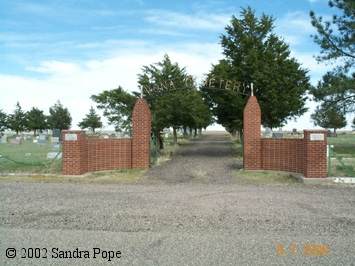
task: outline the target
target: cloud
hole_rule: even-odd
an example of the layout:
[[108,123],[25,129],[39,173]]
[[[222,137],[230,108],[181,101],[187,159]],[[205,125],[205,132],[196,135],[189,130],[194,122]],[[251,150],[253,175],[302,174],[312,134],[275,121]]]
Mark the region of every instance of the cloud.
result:
[[164,10],[151,10],[146,13],[145,19],[146,21],[154,24],[160,26],[172,28],[180,28],[202,30],[211,30],[209,31],[223,30],[224,26],[227,25],[230,19],[230,15],[211,13],[197,13],[191,14],[181,13]]
[[332,68],[328,65],[324,63],[318,63],[314,57],[314,53],[308,52],[303,52],[293,51],[292,50],[291,55],[296,58],[298,62],[302,64],[302,66],[310,71],[311,81],[311,82],[314,86],[326,72]]
[[66,17],[79,15],[92,16],[102,16],[104,17],[109,16],[113,16],[123,12],[116,11],[111,9],[95,8],[90,8],[82,7],[78,8],[76,5],[72,5],[68,3],[61,1],[56,2],[38,3],[26,1],[21,1],[13,5],[16,11],[21,13],[39,16],[48,17]]
[[[16,75],[0,75],[1,92],[0,105],[6,112],[12,112],[17,101],[19,101],[25,110],[29,110],[32,106],[36,106],[48,112],[48,108],[52,105],[59,99],[70,111],[73,117],[73,122],[72,126],[75,128],[77,124],[84,116],[93,103],[90,99],[90,95],[97,94],[106,89],[110,89],[117,88],[119,84],[125,89],[130,91],[137,90],[137,74],[141,73],[142,66],[154,63],[160,61],[165,53],[169,54],[173,61],[177,61],[180,65],[184,67],[199,80],[209,71],[212,63],[216,63],[220,56],[221,52],[218,44],[210,43],[188,43],[167,47],[163,47],[158,45],[132,46],[127,45],[118,51],[114,51],[111,55],[103,59],[88,60],[77,62],[62,61],[57,60],[43,61],[37,65],[29,65],[26,69],[39,75],[31,77],[27,77]],[[134,43],[134,41],[127,41],[127,43]]]
[[284,29],[289,30],[297,30],[303,33],[311,33],[315,31],[311,24],[310,18],[308,14],[308,13],[300,11],[294,11],[296,12],[291,12],[286,14],[279,22],[279,26]]
[[310,35],[316,32],[315,31],[310,22],[310,19],[307,13],[299,11],[294,11],[296,12],[291,12],[286,14],[281,18],[276,21],[276,26],[275,30],[279,35],[283,37],[288,44],[295,47],[301,45],[305,43],[305,40],[310,41]]

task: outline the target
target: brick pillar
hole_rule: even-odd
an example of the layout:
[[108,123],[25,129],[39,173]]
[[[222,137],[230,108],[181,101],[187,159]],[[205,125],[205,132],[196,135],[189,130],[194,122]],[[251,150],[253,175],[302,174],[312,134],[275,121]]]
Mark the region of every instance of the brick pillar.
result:
[[88,172],[88,148],[87,139],[86,135],[84,131],[64,130],[62,132],[63,148],[62,153],[62,174],[67,175],[80,175]]
[[304,176],[310,178],[321,178],[327,176],[327,132],[324,130],[304,130],[304,135],[305,157]]
[[243,159],[244,169],[249,170],[257,170],[261,169],[261,112],[260,107],[257,100],[255,96],[250,96],[246,105],[244,109],[243,116]]
[[144,99],[138,99],[134,107],[132,117],[132,168],[143,168],[141,169],[149,168],[150,162],[150,149],[151,127],[151,113],[149,107],[147,103]]

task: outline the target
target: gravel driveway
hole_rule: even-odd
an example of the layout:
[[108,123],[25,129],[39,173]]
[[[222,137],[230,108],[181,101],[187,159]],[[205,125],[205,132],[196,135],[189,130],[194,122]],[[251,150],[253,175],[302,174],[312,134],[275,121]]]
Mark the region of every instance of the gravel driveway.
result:
[[[219,135],[206,137],[182,148],[170,162],[149,171],[144,182],[129,185],[117,184],[28,183],[0,182],[0,265],[93,265],[106,264],[108,260],[102,258],[60,259],[51,257],[39,259],[6,258],[5,251],[8,247],[15,248],[21,255],[21,248],[41,247],[71,250],[77,248],[91,251],[95,247],[107,250],[120,250],[123,257],[110,261],[111,265],[321,265],[355,265],[355,192],[353,187],[331,186],[315,186],[299,184],[269,185],[244,185],[231,182],[232,169],[240,167],[240,162],[233,161],[231,143]],[[310,255],[305,250],[308,244],[327,247],[327,254]],[[197,175],[189,169],[193,166],[204,174]],[[147,182],[149,177],[154,178],[157,182]],[[187,165],[179,170],[180,164]]]
[[242,160],[238,160],[234,154],[232,143],[229,136],[224,133],[216,133],[214,134],[204,135],[200,138],[194,140],[187,144],[181,146],[170,161],[163,164],[163,165],[151,168],[146,175],[148,181],[157,180],[170,183],[196,182],[202,182],[212,184],[226,184],[231,182],[233,177],[232,171],[236,169],[242,169]]

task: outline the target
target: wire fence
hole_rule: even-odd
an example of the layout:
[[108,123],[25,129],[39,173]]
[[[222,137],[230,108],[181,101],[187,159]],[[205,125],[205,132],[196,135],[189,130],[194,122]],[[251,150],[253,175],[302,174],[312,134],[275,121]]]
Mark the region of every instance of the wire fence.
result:
[[336,145],[328,145],[328,176],[338,176],[351,177],[355,177],[355,158],[353,152],[355,152],[355,145],[344,145],[338,144]]
[[19,143],[14,144],[12,143],[0,143],[0,174],[13,173],[61,173],[61,168],[62,161],[61,159],[62,153],[60,144],[53,144],[48,142],[39,144],[31,141],[22,141]]

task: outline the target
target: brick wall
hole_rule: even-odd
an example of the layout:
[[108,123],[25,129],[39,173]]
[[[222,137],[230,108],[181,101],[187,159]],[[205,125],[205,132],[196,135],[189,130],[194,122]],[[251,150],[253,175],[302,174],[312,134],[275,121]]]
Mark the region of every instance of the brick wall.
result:
[[78,175],[93,171],[120,169],[137,168],[148,168],[150,160],[150,143],[151,121],[151,115],[148,104],[142,99],[138,99],[134,107],[132,117],[132,138],[115,139],[117,138],[102,139],[95,137],[88,137],[84,131],[66,130],[62,132],[63,146],[62,173],[65,175]]
[[304,139],[271,139],[261,138],[260,128],[261,126],[261,114],[259,105],[255,96],[251,96],[248,101],[244,111],[243,121],[244,125],[243,129],[244,131],[243,154],[244,168],[248,170],[256,170],[260,169],[271,170],[276,170],[300,173],[307,177],[318,178],[327,176],[327,160],[326,151],[327,147],[326,130],[304,130]]
[[124,168],[132,168],[132,156],[131,149],[132,143],[131,139],[108,139],[88,138],[88,172],[103,170],[110,170]]
[[261,139],[262,147],[262,169],[269,170],[279,170],[300,173],[304,173],[304,143],[303,139]]

